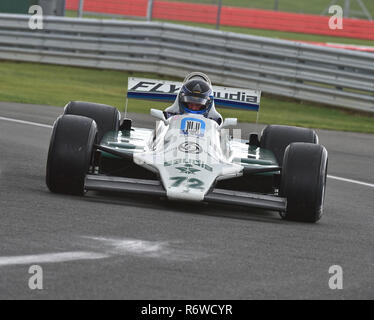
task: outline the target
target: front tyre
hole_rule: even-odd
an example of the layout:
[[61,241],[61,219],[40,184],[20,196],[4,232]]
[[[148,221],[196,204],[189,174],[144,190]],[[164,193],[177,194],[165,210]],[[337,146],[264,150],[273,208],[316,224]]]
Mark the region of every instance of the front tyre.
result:
[[318,144],[318,137],[314,130],[306,128],[296,127],[292,126],[276,125],[267,125],[263,130],[261,136],[260,147],[272,151],[276,158],[278,164],[282,166],[284,157],[285,151],[287,147],[290,143],[299,142]]
[[118,131],[120,124],[120,113],[115,107],[103,104],[94,103],[78,101],[71,101],[65,106],[64,113],[66,115],[74,115],[87,117],[92,119],[96,122],[97,126],[98,134],[97,141],[100,143],[103,137],[107,132],[112,131]]
[[310,143],[291,143],[286,149],[284,154],[281,183],[280,191],[280,195],[287,198],[287,211],[281,214],[282,218],[289,220],[305,222],[316,222],[321,218],[323,211],[327,171],[328,155],[327,151],[324,146]]
[[54,124],[49,148],[46,172],[46,184],[51,192],[78,195],[84,195],[84,180],[87,172],[92,161],[93,146],[97,135],[97,126],[94,120],[86,117],[73,115],[63,115],[58,118]]

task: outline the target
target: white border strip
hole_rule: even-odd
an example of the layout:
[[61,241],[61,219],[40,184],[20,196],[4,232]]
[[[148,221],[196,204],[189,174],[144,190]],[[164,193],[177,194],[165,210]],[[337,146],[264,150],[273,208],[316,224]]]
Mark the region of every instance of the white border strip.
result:
[[52,253],[40,254],[36,255],[14,256],[8,256],[0,257],[0,267],[4,266],[15,265],[26,265],[36,263],[53,263],[66,262],[80,260],[102,259],[110,257],[106,254],[91,252],[84,252],[77,251],[79,252],[70,252]]
[[[53,126],[39,123],[21,120],[11,118],[1,117],[0,116],[0,120],[8,121],[13,122],[41,127],[49,128],[53,128]],[[374,188],[374,184],[369,183],[356,180],[339,177],[331,175],[327,175],[328,178],[341,181],[347,182],[351,183],[365,186],[369,187]]]
[[374,188],[374,184],[368,183],[367,182],[363,182],[355,180],[344,178],[331,175],[327,175],[327,177],[333,179],[346,182],[357,184]]
[[51,125],[42,124],[28,121],[20,120],[11,118],[1,117],[0,116],[0,120],[8,121],[10,122],[14,122],[22,124],[33,125],[33,126],[49,128],[53,128],[53,126]]

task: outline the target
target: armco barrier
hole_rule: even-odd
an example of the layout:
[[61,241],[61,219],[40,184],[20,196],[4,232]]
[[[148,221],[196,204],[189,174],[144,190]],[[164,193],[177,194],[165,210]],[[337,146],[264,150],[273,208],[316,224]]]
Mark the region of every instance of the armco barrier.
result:
[[340,49],[322,47],[289,41],[265,38],[165,23],[67,18],[53,17],[49,16],[44,18],[44,30],[29,30],[28,23],[30,16],[20,15],[0,14],[0,59],[17,60],[133,71],[152,72],[159,74],[184,77],[187,72],[198,71],[207,73],[215,84],[256,89],[278,95],[365,111],[374,112],[374,54]]
[[[344,18],[343,23],[343,29],[329,29],[329,22],[330,16],[323,16],[273,11],[269,10],[254,9],[235,7],[223,6],[221,12],[220,21],[220,25],[260,29],[323,35],[339,37],[345,37],[372,40],[374,40],[374,21],[358,19]],[[152,18],[179,21],[212,24],[216,24],[217,20],[217,5],[154,0]],[[127,16],[146,17],[148,0],[84,0],[84,11],[109,14],[115,14]],[[66,8],[69,10],[77,10],[79,0],[66,0]]]

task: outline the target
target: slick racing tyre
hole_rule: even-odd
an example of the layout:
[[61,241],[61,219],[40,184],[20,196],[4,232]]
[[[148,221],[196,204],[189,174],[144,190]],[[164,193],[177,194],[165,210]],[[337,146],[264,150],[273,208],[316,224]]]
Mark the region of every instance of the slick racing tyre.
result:
[[316,222],[321,218],[323,211],[327,171],[328,155],[327,151],[324,146],[316,144],[306,143],[292,143],[286,149],[284,156],[281,180],[280,196],[287,198],[287,205],[286,212],[281,213],[282,219],[305,222]]
[[120,124],[120,114],[118,110],[114,107],[107,105],[87,102],[75,101],[70,101],[65,107],[64,114],[83,116],[93,119],[96,123],[98,128],[98,142],[100,142],[103,137],[107,132],[112,131],[118,131]]
[[48,155],[46,173],[46,184],[51,192],[78,195],[84,195],[84,184],[85,176],[88,171],[92,161],[93,147],[97,134],[97,126],[94,120],[86,117],[71,115],[62,115],[56,121],[54,125],[51,137]]
[[260,147],[269,150],[273,152],[279,165],[282,166],[285,150],[287,146],[291,143],[296,142],[304,142],[309,143],[318,144],[318,137],[314,130],[298,127],[278,125],[269,125],[264,128],[261,135],[260,143]]

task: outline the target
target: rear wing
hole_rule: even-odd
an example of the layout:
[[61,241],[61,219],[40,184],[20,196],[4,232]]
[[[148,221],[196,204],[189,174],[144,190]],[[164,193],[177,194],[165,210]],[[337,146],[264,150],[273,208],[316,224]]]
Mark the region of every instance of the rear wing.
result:
[[[127,98],[168,102],[173,103],[175,100],[179,91],[183,84],[182,82],[178,82],[161,80],[138,78],[129,77],[128,80],[128,85]],[[215,106],[218,107],[230,108],[255,111],[259,111],[261,91],[236,88],[223,87],[219,86],[214,86],[214,98]]]

